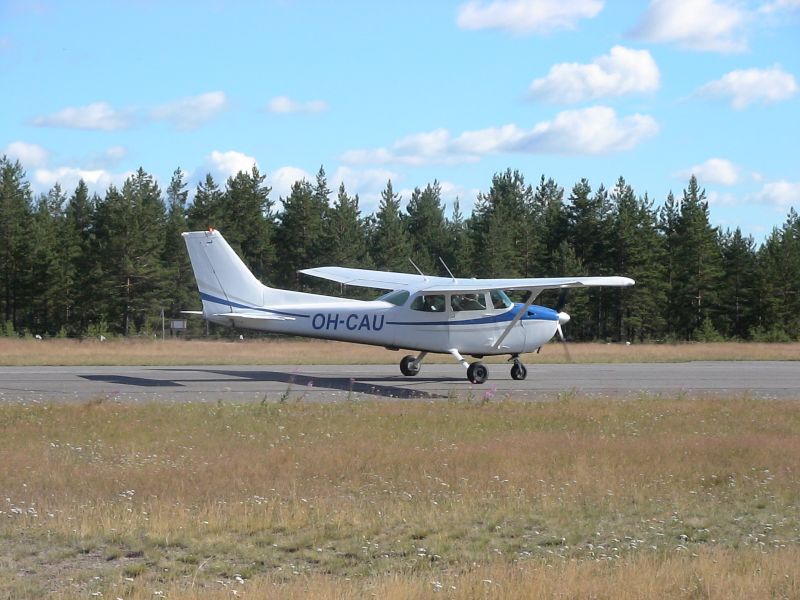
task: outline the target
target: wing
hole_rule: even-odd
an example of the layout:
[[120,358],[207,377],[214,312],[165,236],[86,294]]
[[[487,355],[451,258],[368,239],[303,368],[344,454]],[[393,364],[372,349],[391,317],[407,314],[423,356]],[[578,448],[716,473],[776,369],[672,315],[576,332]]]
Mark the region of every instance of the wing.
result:
[[466,292],[496,289],[511,290],[515,289],[540,291],[546,289],[581,287],[612,286],[621,287],[633,285],[635,281],[629,278],[616,276],[602,277],[519,278],[480,279],[435,277],[416,274],[388,272],[340,267],[318,267],[299,271],[305,274],[330,280],[347,285],[390,290],[407,289],[416,291],[437,292]]

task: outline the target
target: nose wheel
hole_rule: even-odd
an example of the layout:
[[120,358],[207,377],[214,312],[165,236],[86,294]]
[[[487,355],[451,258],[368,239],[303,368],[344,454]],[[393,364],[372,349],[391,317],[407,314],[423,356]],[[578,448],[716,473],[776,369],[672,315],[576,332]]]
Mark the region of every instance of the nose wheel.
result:
[[513,364],[511,368],[511,375],[512,379],[517,380],[522,380],[526,379],[527,375],[527,369],[524,364],[523,365],[519,359],[519,355],[512,355],[509,361],[513,361]]

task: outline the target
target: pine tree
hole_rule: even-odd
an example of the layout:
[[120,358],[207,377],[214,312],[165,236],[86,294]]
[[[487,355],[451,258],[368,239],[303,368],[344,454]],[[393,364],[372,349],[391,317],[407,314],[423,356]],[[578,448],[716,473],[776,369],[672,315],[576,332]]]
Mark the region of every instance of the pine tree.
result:
[[662,307],[666,299],[666,287],[664,281],[663,256],[663,243],[658,233],[655,213],[652,203],[646,195],[642,198],[637,198],[632,188],[620,177],[611,195],[613,210],[613,242],[609,245],[614,262],[610,269],[616,273],[633,278],[637,284],[632,288],[611,289],[613,313],[614,337],[620,340],[648,340],[658,336],[663,330]]
[[717,241],[717,229],[711,226],[705,192],[699,188],[696,178],[692,176],[689,182],[688,188],[684,191],[679,214],[675,227],[676,246],[674,250],[674,271],[673,293],[679,308],[677,325],[679,334],[686,339],[692,339],[695,332],[700,329],[706,319],[710,320],[714,327],[718,329],[719,291],[722,278],[721,253]]
[[89,197],[89,191],[85,182],[80,180],[65,209],[63,253],[71,265],[73,276],[67,296],[69,303],[67,309],[66,329],[69,335],[79,335],[86,331],[90,322],[98,318],[97,298],[94,292],[99,276],[99,260],[93,251],[95,247],[94,238],[95,234],[93,225],[95,206],[95,199]]
[[255,164],[249,173],[241,172],[227,180],[226,189],[222,197],[217,213],[220,223],[216,227],[221,230],[229,244],[238,252],[255,276],[266,283],[272,275],[271,270],[275,260],[274,235],[274,217],[272,213],[272,202],[268,196],[272,189],[265,185],[266,176],[261,174]]
[[444,206],[441,199],[441,185],[435,180],[432,184],[428,184],[423,191],[415,187],[407,206],[406,227],[411,239],[412,251],[412,261],[426,274],[436,274],[439,270],[438,258],[446,253],[448,236],[447,225],[444,215]]
[[448,240],[444,252],[443,258],[451,273],[457,277],[464,277],[474,275],[472,268],[475,262],[472,251],[472,241],[470,235],[470,223],[464,217],[461,211],[459,199],[457,197],[453,204],[452,216],[446,222]]
[[371,240],[371,245],[372,258],[377,269],[389,271],[408,272],[414,269],[408,261],[411,254],[411,240],[400,212],[400,196],[394,192],[390,179],[386,187],[381,194],[381,201],[375,217]]
[[724,335],[741,339],[746,339],[758,324],[757,319],[760,312],[757,273],[757,259],[754,239],[750,236],[745,237],[739,228],[732,232],[728,231],[721,236],[720,244],[722,251],[724,279],[720,295],[721,314],[724,319]]
[[4,155],[0,160],[0,309],[0,315],[5,329],[5,323],[10,323],[13,330],[19,331],[28,315],[26,308],[29,304],[30,298],[28,283],[33,267],[30,260],[32,244],[30,233],[32,208],[30,190],[23,167],[18,161],[12,162]]
[[223,194],[210,173],[205,176],[204,182],[198,184],[193,202],[187,211],[187,223],[190,230],[207,230],[211,228],[218,228],[222,227]]
[[116,320],[115,329],[125,335],[132,334],[155,322],[165,304],[164,289],[166,277],[162,264],[165,223],[165,209],[160,189],[152,176],[140,168],[124,182],[121,192],[111,185],[98,211],[97,244],[103,260],[103,287],[105,298],[101,318]]
[[473,246],[475,253],[474,272],[483,273],[485,277],[520,277],[531,276],[531,258],[539,247],[531,221],[531,206],[533,202],[533,191],[530,185],[526,185],[521,172],[508,170],[493,176],[492,185],[488,193],[480,193],[476,202],[471,223]]
[[276,233],[278,267],[275,271],[281,284],[296,289],[307,288],[316,284],[301,278],[297,270],[320,265],[328,259],[323,255],[324,243],[324,225],[328,209],[326,192],[328,187],[324,179],[324,172],[321,168],[322,183],[318,177],[316,188],[305,180],[295,182],[288,197],[281,200],[283,207]]
[[341,183],[333,207],[326,213],[323,238],[324,256],[326,260],[326,264],[339,266],[369,268],[369,257],[367,247],[367,233],[365,224],[360,212],[358,195],[354,196],[349,196],[346,191],[344,183]]
[[180,312],[197,303],[196,299],[197,295],[191,264],[181,234],[188,230],[186,212],[186,205],[188,197],[187,185],[184,179],[185,175],[179,167],[174,172],[166,192],[167,210],[164,244],[162,256],[165,272],[165,314],[172,316],[178,316]]
[[67,199],[60,186],[57,182],[52,189],[45,195],[39,197],[32,221],[32,234],[36,242],[33,247],[32,261],[36,268],[29,281],[31,293],[31,314],[29,326],[35,333],[53,335],[59,331],[66,321],[69,302],[68,294],[71,289],[74,275],[71,262],[65,248],[64,205]]

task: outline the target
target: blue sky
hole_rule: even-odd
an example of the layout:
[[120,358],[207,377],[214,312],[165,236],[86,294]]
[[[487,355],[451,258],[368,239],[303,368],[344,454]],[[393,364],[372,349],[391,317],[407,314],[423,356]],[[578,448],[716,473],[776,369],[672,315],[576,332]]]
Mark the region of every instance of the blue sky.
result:
[[209,171],[219,182],[254,163],[268,176],[276,203],[296,178],[313,177],[323,164],[333,188],[343,180],[349,192],[360,194],[363,212],[373,212],[388,178],[407,201],[411,189],[439,179],[449,207],[457,196],[466,213],[497,171],[518,168],[533,185],[543,173],[569,190],[581,178],[611,187],[621,174],[637,190],[661,203],[671,189],[678,196],[694,172],[709,195],[713,222],[724,227],[740,227],[760,240],[794,208],[800,209],[800,0],[653,0],[649,2],[595,0],[498,0],[378,2],[268,1],[0,1],[0,77],[4,89],[0,119],[0,152],[23,162],[34,192],[45,192],[58,180],[70,193],[81,176],[100,194],[141,165],[165,186],[178,166],[193,185]]

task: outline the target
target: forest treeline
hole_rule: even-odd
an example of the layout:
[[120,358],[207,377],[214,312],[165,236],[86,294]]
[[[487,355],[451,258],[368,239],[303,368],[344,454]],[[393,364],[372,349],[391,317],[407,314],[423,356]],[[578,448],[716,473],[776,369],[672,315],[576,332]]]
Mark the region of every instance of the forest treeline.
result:
[[[338,294],[340,286],[299,275],[298,269],[325,264],[413,272],[409,258],[427,274],[445,274],[439,256],[456,276],[519,277],[570,275],[623,275],[637,280],[634,288],[571,291],[567,308],[572,317],[566,335],[575,340],[641,341],[718,340],[788,341],[800,338],[800,220],[795,210],[758,245],[738,229],[723,231],[711,225],[705,192],[693,176],[679,197],[671,193],[661,202],[636,192],[621,177],[611,190],[581,179],[568,190],[544,175],[532,186],[518,170],[494,174],[488,192],[479,194],[468,217],[456,202],[447,216],[438,181],[414,190],[404,209],[389,180],[375,214],[362,215],[358,196],[349,194],[343,184],[334,193],[321,167],[314,181],[296,181],[288,197],[275,200],[257,167],[217,183],[210,174],[197,185],[192,203],[184,173],[178,168],[163,192],[152,175],[140,168],[119,187],[111,185],[103,195],[91,194],[83,180],[71,192],[56,184],[47,194],[33,195],[23,165],[3,156],[0,167],[0,334],[53,336],[128,335],[160,329],[161,309],[170,318],[201,304],[180,232],[217,227],[258,277],[268,285]],[[348,289],[346,295],[363,298],[364,290]],[[545,294],[536,303],[555,303],[555,298]]]

